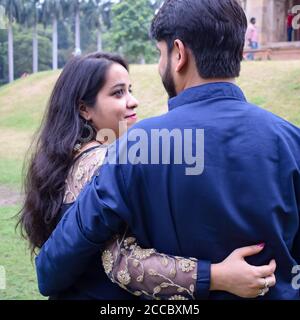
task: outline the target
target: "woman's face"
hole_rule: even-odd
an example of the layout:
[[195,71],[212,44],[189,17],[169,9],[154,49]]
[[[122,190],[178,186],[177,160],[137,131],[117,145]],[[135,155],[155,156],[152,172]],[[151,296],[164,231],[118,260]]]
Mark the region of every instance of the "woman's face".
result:
[[119,132],[119,126],[122,127],[121,131],[126,130],[131,126],[136,123],[137,119],[136,110],[138,106],[138,101],[133,97],[131,89],[131,84],[128,71],[122,66],[120,64],[114,63],[108,69],[106,77],[106,82],[102,89],[98,93],[95,106],[92,108],[87,107],[83,115],[85,119],[90,120],[97,131],[104,129],[112,129],[118,138],[123,132]]

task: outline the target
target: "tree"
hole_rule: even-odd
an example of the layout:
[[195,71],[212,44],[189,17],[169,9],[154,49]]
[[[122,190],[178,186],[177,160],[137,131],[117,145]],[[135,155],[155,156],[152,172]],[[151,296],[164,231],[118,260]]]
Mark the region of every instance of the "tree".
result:
[[5,28],[5,20],[4,18],[5,14],[5,10],[3,6],[1,5],[1,1],[0,4],[0,30],[6,29]]
[[151,61],[155,55],[155,51],[154,46],[150,39],[149,32],[150,25],[155,12],[154,4],[148,0],[135,0],[134,2],[130,0],[121,0],[112,7],[112,12],[113,16],[112,21],[112,27],[109,33],[109,37],[111,38],[110,43],[112,50],[117,51],[126,56],[130,62],[136,62],[143,63]]
[[165,0],[150,0],[150,3],[151,7],[155,10],[153,11],[157,11],[162,5]]
[[[15,78],[21,77],[25,73],[32,73],[32,35],[28,33],[27,29],[20,25],[15,24],[13,28],[14,40],[14,72]],[[39,67],[39,71],[42,71],[51,69],[51,32],[46,31],[40,26],[38,26],[39,59],[38,61]],[[8,56],[7,35],[5,31],[0,29],[0,85],[4,84],[8,82],[7,76],[8,72],[8,65],[7,60]]]
[[24,4],[24,5],[21,16],[21,23],[22,23],[27,27],[32,27],[33,31],[32,40],[33,60],[32,67],[33,73],[39,72],[38,71],[38,37],[37,26],[40,19],[40,1],[38,0],[27,0]]
[[68,2],[68,6],[70,14],[75,17],[75,48],[74,53],[75,55],[79,55],[81,54],[80,31],[80,13],[81,7],[84,3],[84,1],[82,0],[69,0]]
[[4,29],[0,29],[0,85],[1,85],[7,82],[7,35]]
[[96,29],[97,35],[97,51],[102,51],[102,32],[104,31],[104,27],[108,27],[110,21],[108,21],[110,14],[112,4],[112,0],[91,0],[87,2],[86,2],[84,7],[84,11],[87,23],[90,30],[92,30]]
[[42,5],[42,20],[44,24],[45,28],[49,23],[52,23],[52,69],[55,70],[58,68],[58,31],[57,27],[58,25],[58,21],[63,18],[64,11],[66,10],[66,1],[64,0],[44,0],[43,4]]
[[[19,26],[18,28],[15,28],[14,32],[15,38],[14,36],[15,56],[15,77],[21,77],[25,73],[31,73],[32,67],[32,55],[27,53],[32,52],[32,37],[27,31],[23,29]],[[38,32],[39,54],[38,60],[39,66],[39,70],[42,71],[51,69],[51,34],[44,32],[41,27]]]
[[8,20],[8,74],[9,72],[8,78],[10,83],[13,82],[14,78],[14,61],[13,40],[13,25],[14,21],[19,22],[23,5],[23,1],[21,0],[0,0],[0,5],[3,5],[5,9],[5,15],[7,16]]

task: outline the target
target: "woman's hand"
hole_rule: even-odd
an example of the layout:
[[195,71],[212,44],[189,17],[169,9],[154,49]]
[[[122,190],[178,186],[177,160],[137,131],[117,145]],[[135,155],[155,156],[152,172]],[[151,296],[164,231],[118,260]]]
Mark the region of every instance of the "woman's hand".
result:
[[276,280],[274,273],[276,268],[276,261],[272,259],[268,265],[260,266],[253,266],[247,263],[244,258],[250,256],[257,254],[263,250],[265,244],[261,244],[256,246],[250,246],[237,249],[230,254],[225,260],[217,264],[212,264],[211,269],[211,286],[210,290],[215,290],[226,291],[243,298],[254,298],[267,293],[269,287],[275,286]]

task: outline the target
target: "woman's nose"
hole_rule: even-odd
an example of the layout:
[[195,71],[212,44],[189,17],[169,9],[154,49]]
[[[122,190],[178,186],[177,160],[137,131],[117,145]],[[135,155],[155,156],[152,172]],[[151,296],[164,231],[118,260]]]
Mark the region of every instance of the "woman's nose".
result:
[[130,95],[129,98],[127,105],[127,107],[131,109],[133,108],[137,108],[139,103],[138,101],[134,96]]

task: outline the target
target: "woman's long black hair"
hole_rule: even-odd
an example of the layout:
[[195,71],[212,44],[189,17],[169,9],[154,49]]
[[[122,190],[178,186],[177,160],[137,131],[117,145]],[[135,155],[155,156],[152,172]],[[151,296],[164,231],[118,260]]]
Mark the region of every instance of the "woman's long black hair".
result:
[[29,242],[31,251],[33,255],[36,249],[41,247],[51,234],[58,222],[58,216],[63,200],[65,188],[65,183],[74,155],[74,147],[82,135],[84,122],[80,115],[80,104],[91,107],[95,105],[97,94],[105,84],[107,71],[112,64],[117,63],[128,69],[127,63],[118,55],[99,53],[95,53],[84,57],[75,57],[69,61],[58,78],[50,98],[41,127],[33,144],[34,150],[31,155],[24,183],[25,199],[24,204],[19,214],[19,222],[22,234]]

